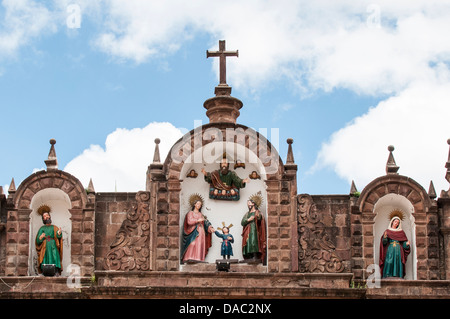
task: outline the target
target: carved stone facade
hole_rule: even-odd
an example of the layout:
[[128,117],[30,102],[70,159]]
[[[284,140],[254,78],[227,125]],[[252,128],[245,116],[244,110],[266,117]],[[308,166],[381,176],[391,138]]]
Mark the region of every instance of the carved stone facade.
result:
[[136,196],[137,203],[132,206],[131,211],[127,213],[126,218],[117,232],[114,242],[110,245],[110,249],[106,256],[104,267],[105,270],[140,271],[146,271],[150,269],[150,230],[149,197],[149,193],[145,192],[139,192]]
[[[384,298],[388,295],[403,297],[410,294],[438,297],[450,297],[449,282],[450,264],[448,258],[450,254],[449,233],[450,200],[446,191],[437,200],[431,183],[429,192],[411,178],[391,172],[374,180],[365,187],[360,194],[354,190],[349,195],[320,195],[296,194],[296,167],[292,154],[292,140],[288,140],[289,148],[286,165],[274,151],[278,166],[261,181],[266,191],[265,216],[267,220],[267,266],[235,264],[230,274],[218,272],[212,262],[187,267],[180,264],[180,236],[184,181],[182,177],[191,166],[187,165],[188,156],[177,163],[169,156],[163,164],[156,159],[149,167],[147,174],[147,190],[134,193],[96,193],[91,184],[86,190],[75,177],[57,169],[50,169],[33,174],[21,183],[17,190],[11,186],[8,197],[0,193],[0,243],[0,269],[4,284],[0,291],[5,296],[12,297],[50,289],[56,290],[49,297],[58,291],[68,297],[115,297],[130,293],[134,286],[153,286],[154,290],[135,290],[133,294],[157,297],[176,297],[189,291],[195,297],[207,294],[211,296],[248,297],[274,296],[311,297]],[[80,266],[81,282],[85,283],[79,294],[68,288],[62,279],[48,281],[37,279],[33,289],[28,288],[27,278],[36,278],[31,273],[32,236],[30,232],[36,207],[36,198],[43,201],[48,190],[52,194],[64,193],[70,206],[70,239],[70,263]],[[408,278],[394,282],[382,280],[381,289],[352,290],[351,285],[365,286],[377,262],[377,252],[380,233],[387,221],[386,214],[393,209],[404,210],[408,237],[412,241]],[[196,134],[205,135],[211,125],[206,125],[197,131],[188,133],[177,147],[188,155],[215,142],[217,138],[205,139],[198,146],[195,141]],[[225,136],[228,128],[249,134],[248,127],[236,124],[222,124],[217,132]],[[230,284],[240,286],[231,294],[225,292]],[[250,148],[251,140],[244,135],[245,147]],[[316,288],[326,289],[327,294],[317,295]],[[271,145],[266,139],[259,140],[269,149]],[[23,288],[23,292],[13,292],[11,287]],[[96,286],[89,281],[96,276]],[[236,134],[235,140],[243,136]]]
[[303,194],[297,196],[298,206],[298,227],[300,272],[315,273],[336,273],[349,272],[350,266],[349,262],[348,245],[349,226],[348,213],[348,198],[340,198],[334,197],[313,199],[313,197],[307,194]]
[[[58,169],[53,139],[46,169],[33,174],[20,183],[18,189],[12,182],[7,197],[0,187],[0,279],[0,297],[54,297],[83,298],[145,296],[152,298],[188,297],[259,298],[299,298],[303,297],[362,298],[366,297],[381,298],[394,294],[400,298],[411,295],[450,298],[450,193],[444,190],[438,199],[432,183],[428,192],[410,177],[400,175],[390,147],[386,175],[373,180],[359,194],[353,184],[349,195],[319,195],[297,194],[297,166],[293,158],[292,139],[287,139],[288,150],[285,163],[274,147],[262,134],[235,122],[243,103],[229,96],[231,88],[220,87],[215,98],[208,99],[205,105],[210,122],[187,133],[173,146],[164,162],[159,159],[159,139],[155,140],[155,156],[146,173],[146,190],[127,193],[103,193],[94,191],[92,180],[86,189],[76,177]],[[236,238],[240,238],[240,220],[245,209],[248,196],[257,192],[262,200],[261,210],[266,222],[266,238],[267,259],[259,264],[241,262],[231,265],[231,272],[219,272],[213,260],[193,265],[183,265],[180,257],[183,217],[189,209],[187,199],[194,192],[209,190],[202,177],[186,178],[186,174],[192,170],[197,171],[206,166],[211,169],[223,152],[248,166],[239,173],[247,175],[254,170],[261,177],[247,184],[240,202],[226,204],[210,201],[206,205],[218,226],[226,218],[228,223],[234,218]],[[34,230],[41,222],[36,214],[37,208],[48,201],[54,204],[65,228],[69,250],[64,252],[66,265],[79,265],[82,285],[77,292],[65,285],[65,277],[72,278],[70,273],[63,274],[63,278],[42,278],[33,274]],[[372,265],[376,266],[380,239],[388,221],[387,216],[394,209],[404,212],[405,230],[411,241],[412,252],[408,259],[406,279],[393,282],[385,280],[380,290],[352,289],[353,284],[365,287]],[[446,176],[450,183],[450,156]],[[241,249],[238,244],[234,250],[239,253]]]

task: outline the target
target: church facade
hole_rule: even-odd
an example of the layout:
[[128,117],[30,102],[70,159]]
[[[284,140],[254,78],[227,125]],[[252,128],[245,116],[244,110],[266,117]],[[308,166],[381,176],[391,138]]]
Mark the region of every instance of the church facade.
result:
[[[56,141],[52,140],[46,169],[33,174],[16,186],[13,180],[7,193],[0,188],[0,298],[44,297],[49,298],[119,298],[123,297],[164,298],[390,298],[395,297],[450,298],[450,191],[442,191],[438,197],[432,182],[426,189],[411,177],[401,175],[393,156],[394,148],[390,146],[387,153],[386,174],[375,179],[359,192],[353,184],[349,193],[341,195],[312,195],[299,193],[297,189],[297,167],[293,154],[293,140],[288,138],[288,153],[283,157],[263,135],[237,122],[243,103],[232,95],[221,70],[221,81],[215,90],[215,96],[205,101],[204,106],[210,122],[189,132],[174,145],[164,161],[159,156],[159,139],[155,139],[155,156],[146,173],[146,190],[126,193],[96,191],[92,180],[86,188],[75,176],[58,169],[55,145]],[[36,236],[43,222],[38,210],[44,205],[50,207],[53,223],[62,229],[63,245],[59,276],[45,276],[41,273]],[[183,259],[185,249],[193,239],[185,240],[188,212],[195,211],[193,197],[201,201],[202,225],[208,223],[215,231],[226,226],[232,236],[233,254],[228,261],[221,254],[222,240],[206,226],[195,238],[205,236],[206,247],[200,260]],[[383,277],[380,260],[384,237],[394,214],[401,220],[401,228],[408,240],[401,252],[403,260],[401,277]],[[242,248],[248,241],[243,217],[250,211],[249,199],[259,212],[260,228],[250,236],[257,236],[259,250],[252,259],[247,259]],[[241,185],[222,190],[205,177],[213,175],[224,159],[232,173],[239,178]],[[443,174],[450,183],[450,155],[447,162],[443,158]],[[224,44],[221,50],[209,56],[226,56]]]

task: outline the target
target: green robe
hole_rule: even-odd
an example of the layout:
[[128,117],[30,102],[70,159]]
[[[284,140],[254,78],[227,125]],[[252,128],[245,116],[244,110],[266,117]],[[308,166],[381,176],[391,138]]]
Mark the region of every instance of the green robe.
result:
[[[230,188],[233,186],[238,189],[243,188],[244,188],[246,184],[244,183],[243,183],[242,179],[237,176],[235,172],[231,171],[224,175],[223,176],[220,170],[218,172],[220,180],[221,180],[225,187],[226,188]],[[211,175],[211,172],[204,177],[205,181],[209,183],[213,183]],[[214,185],[215,188],[222,189],[222,187],[218,187],[217,185]]]
[[402,261],[402,254],[401,249],[407,250],[411,247],[404,242],[400,242],[396,240],[389,238],[383,238],[381,243],[385,246],[388,245],[385,258],[383,271],[382,278],[391,277],[398,277],[403,278],[405,274],[404,273],[404,267]]
[[248,234],[247,242],[243,243],[242,252],[244,256],[254,253],[261,252],[259,246],[259,240],[258,229],[255,221],[258,220],[258,221],[262,219],[261,213],[259,217],[249,222],[248,220],[250,217],[255,215],[255,212],[248,212],[242,217],[241,224],[244,228],[244,233]]
[[[36,237],[36,245],[38,252],[39,268],[41,268],[42,264],[55,264],[56,268],[62,269],[61,264],[62,255],[61,257],[62,247],[62,233],[57,235],[57,227],[53,225],[45,225],[40,228]],[[42,233],[45,233],[45,237],[43,237],[41,241],[40,237]]]

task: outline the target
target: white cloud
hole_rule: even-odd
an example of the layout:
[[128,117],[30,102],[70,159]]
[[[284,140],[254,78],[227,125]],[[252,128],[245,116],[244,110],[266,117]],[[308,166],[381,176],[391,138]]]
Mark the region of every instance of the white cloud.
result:
[[27,0],[3,0],[2,4],[4,12],[4,16],[0,25],[0,57],[13,57],[21,47],[27,45],[33,40],[40,37],[43,34],[53,34],[56,30],[56,26],[51,13],[45,6],[37,1]]
[[[230,85],[254,92],[260,91],[281,79],[287,79],[291,86],[303,94],[344,88],[360,94],[386,98],[367,113],[332,135],[319,154],[315,169],[327,166],[333,167],[339,175],[348,180],[354,179],[362,186],[373,178],[383,173],[389,143],[396,146],[395,156],[400,166],[400,173],[417,178],[426,188],[431,178],[439,189],[447,186],[442,184],[447,151],[448,125],[450,98],[449,90],[450,42],[446,40],[450,29],[450,0],[439,0],[358,2],[347,0],[300,1],[296,0],[265,1],[253,0],[244,1],[230,0],[225,3],[211,0],[185,1],[181,0],[167,1],[113,0],[98,2],[79,0],[84,23],[88,18],[96,24],[98,32],[93,35],[95,47],[117,60],[129,60],[140,63],[175,53],[182,45],[199,34],[211,35],[210,49],[217,49],[217,39],[226,39],[228,50],[239,49],[239,58],[228,59],[228,81]],[[146,152],[131,158],[126,153],[134,154],[137,149],[153,152],[153,137],[144,140],[140,139],[145,129],[118,130],[108,137],[105,149],[94,145],[66,166],[83,173],[76,173],[86,182],[91,176],[97,189],[112,190],[116,178],[120,189],[136,187],[130,176],[139,176],[141,185],[145,186],[145,169],[152,157]],[[47,32],[54,32],[56,27],[51,11],[34,0],[4,0],[5,16],[0,33],[0,53],[12,54],[32,40]],[[60,21],[70,0],[55,1],[55,13]],[[142,162],[132,166],[127,163],[142,158]],[[217,59],[213,59],[213,71],[217,72]],[[121,139],[127,135],[127,143]],[[137,172],[128,174],[129,169]]]
[[[448,1],[417,1],[412,4],[406,1],[395,2],[381,1],[377,4],[349,1],[310,1],[286,0],[273,2],[267,1],[227,1],[226,5],[215,1],[203,0],[194,2],[180,1],[152,2],[112,0],[104,3],[106,20],[96,41],[97,46],[106,53],[116,58],[143,63],[156,56],[171,54],[197,34],[206,32],[214,39],[209,49],[217,49],[217,38],[227,39],[227,48],[232,50],[239,49],[239,59],[228,59],[229,81],[233,86],[255,91],[282,78],[288,78],[299,90],[330,90],[343,87],[365,94],[392,94],[406,87],[412,82],[430,72],[430,61],[449,59],[450,43],[444,40],[450,27],[450,7]],[[380,28],[370,27],[378,19]],[[214,65],[214,73],[219,69]],[[213,64],[219,62],[215,58]]]
[[[228,50],[239,49],[239,59],[228,59],[228,82],[233,86],[256,92],[283,78],[302,94],[344,88],[360,94],[386,98],[367,113],[333,134],[328,142],[323,145],[313,170],[331,165],[338,175],[349,181],[354,179],[361,188],[372,179],[384,173],[388,144],[396,145],[395,157],[401,167],[400,173],[411,176],[427,187],[431,178],[438,189],[446,187],[443,177],[447,149],[446,140],[450,136],[445,119],[449,118],[449,80],[450,42],[445,40],[450,29],[450,1],[379,1],[372,3],[345,1],[230,1],[226,4],[205,0],[195,2],[175,1],[157,3],[151,2],[111,0],[105,3],[104,9],[107,17],[96,42],[99,48],[113,57],[143,63],[154,57],[174,53],[182,45],[198,33],[207,32],[213,39],[210,49],[217,49],[217,39],[226,39]],[[214,59],[213,71],[217,72],[218,59]]]
[[444,84],[420,82],[415,84],[393,97],[381,102],[366,114],[357,118],[347,126],[336,132],[331,136],[330,141],[322,146],[316,163],[312,171],[328,166],[332,167],[339,176],[350,182],[354,180],[360,190],[368,184],[373,179],[385,174],[385,167],[388,156],[387,146],[395,145],[394,157],[398,166],[400,166],[399,174],[409,176],[418,182],[427,190],[432,179],[438,193],[443,189],[448,190],[448,184],[444,178],[448,151],[447,138],[450,138],[450,127],[447,122],[450,117],[450,81]]
[[117,191],[134,191],[145,190],[146,174],[148,165],[152,164],[155,145],[154,140],[159,137],[161,141],[159,145],[161,160],[163,162],[171,147],[182,135],[182,130],[174,127],[171,123],[161,123],[153,122],[143,128],[123,129],[118,129],[107,136],[104,148],[98,145],[92,145],[81,154],[67,164],[64,170],[79,178],[83,185],[87,187],[91,177],[95,188],[97,192],[115,191],[117,185]]

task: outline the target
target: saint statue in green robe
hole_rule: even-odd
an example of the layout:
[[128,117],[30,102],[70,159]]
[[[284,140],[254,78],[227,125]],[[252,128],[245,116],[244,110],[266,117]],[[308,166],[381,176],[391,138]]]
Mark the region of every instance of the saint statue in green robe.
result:
[[235,201],[240,199],[240,189],[245,187],[248,182],[250,181],[249,178],[242,179],[234,172],[229,169],[229,164],[227,161],[226,155],[224,154],[222,161],[218,170],[208,173],[202,168],[202,173],[204,174],[204,178],[206,182],[210,183],[210,188],[209,197],[212,199],[231,200]]
[[256,203],[254,200],[248,200],[247,204],[249,209],[247,213],[245,213],[241,221],[241,225],[243,226],[242,239],[242,253],[245,259],[250,260],[253,262],[261,262],[265,263],[266,249],[266,230],[264,218],[261,212],[260,212]]
[[406,235],[401,226],[401,218],[394,216],[391,220],[388,229],[383,234],[380,244],[380,270],[382,278],[395,277],[403,278],[405,275],[405,265],[411,249],[410,247],[410,243]]
[[62,232],[60,228],[52,224],[49,208],[44,208],[44,211],[41,210],[42,214],[42,219],[44,224],[39,230],[36,237],[36,247],[38,258],[38,272],[42,274],[42,265],[47,264],[54,264],[58,275],[62,272],[62,257],[63,245]]

